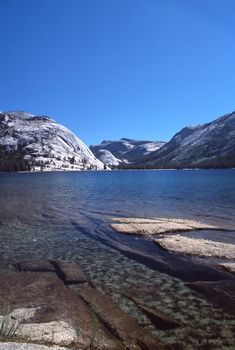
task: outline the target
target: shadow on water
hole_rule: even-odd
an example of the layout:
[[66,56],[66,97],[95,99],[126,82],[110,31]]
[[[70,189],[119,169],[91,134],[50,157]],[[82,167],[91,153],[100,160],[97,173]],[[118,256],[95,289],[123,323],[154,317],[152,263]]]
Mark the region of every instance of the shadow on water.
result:
[[[192,257],[181,256],[162,249],[149,239],[145,239],[141,237],[120,234],[112,231],[111,229],[107,228],[98,220],[95,222],[96,227],[93,232],[77,222],[73,221],[71,223],[80,233],[109,247],[118,251],[127,257],[143,264],[150,268],[170,275],[179,278],[184,281],[189,282],[197,281],[198,280],[213,281],[232,278],[230,274],[225,272],[219,271],[205,264],[196,263]],[[98,227],[100,223],[102,227]]]

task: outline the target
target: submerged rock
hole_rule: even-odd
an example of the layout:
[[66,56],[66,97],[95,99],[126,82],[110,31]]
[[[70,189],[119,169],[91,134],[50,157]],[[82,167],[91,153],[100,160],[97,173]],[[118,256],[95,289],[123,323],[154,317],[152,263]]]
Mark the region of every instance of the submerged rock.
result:
[[168,330],[180,327],[180,323],[168,315],[152,307],[144,305],[143,304],[137,297],[126,291],[124,291],[123,294],[126,297],[136,304],[141,310],[151,321],[156,327],[157,328],[163,330]]
[[198,292],[203,294],[214,301],[214,302],[220,306],[221,305],[226,308],[229,313],[234,313],[235,315],[235,281],[233,278],[233,280],[211,281],[200,281],[188,283],[188,287],[189,286]]
[[[129,349],[144,350],[160,349],[161,345],[159,341],[139,326],[135,319],[123,311],[108,298],[89,285],[84,273],[78,264],[65,261],[27,261],[16,264],[19,272],[4,273],[0,274],[0,322],[1,326],[0,336],[5,339],[19,340],[39,343],[70,347],[78,349],[126,350],[125,342],[129,343]],[[41,270],[47,268],[47,272]]]
[[84,285],[76,288],[78,294],[85,302],[89,304],[93,311],[103,323],[108,328],[110,332],[116,335],[128,349],[144,350],[146,349],[153,350],[162,349],[163,345],[155,338],[139,326],[137,322],[129,315],[122,310],[116,305],[108,298],[94,288]]
[[20,271],[37,272],[55,272],[55,268],[51,263],[50,261],[46,260],[40,261],[42,260],[31,260],[27,261],[24,261],[17,264],[16,265],[16,269]]
[[85,275],[80,266],[76,263],[65,261],[57,261],[53,262],[54,267],[55,266],[57,273],[62,280],[63,280],[65,284],[72,284],[83,283],[87,282],[87,279]]
[[[213,280],[222,279],[232,279],[231,274],[235,272],[235,233],[233,224],[223,221],[221,227],[193,220],[169,218],[155,218],[151,219],[145,218],[112,218],[113,221],[110,226],[116,231],[124,234],[137,235],[145,237],[149,237],[160,247],[170,252],[177,253],[177,258],[185,263],[186,255],[192,258],[187,262],[190,266],[181,264],[179,268],[183,272],[193,276],[196,270],[196,278],[193,280],[205,279],[205,274],[207,270],[212,277],[206,277]],[[156,261],[158,268],[167,273],[174,275],[174,271],[177,270],[177,265],[172,264],[167,266],[164,265],[165,261],[163,256],[157,255],[152,257],[152,261]],[[131,248],[128,249],[131,253]]]

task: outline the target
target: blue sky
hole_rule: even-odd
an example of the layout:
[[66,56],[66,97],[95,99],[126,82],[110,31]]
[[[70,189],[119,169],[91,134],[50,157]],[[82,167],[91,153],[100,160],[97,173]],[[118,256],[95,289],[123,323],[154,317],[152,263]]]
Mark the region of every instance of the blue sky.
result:
[[1,25],[0,36],[1,51],[0,58],[0,110],[23,110],[51,116],[68,127],[88,144],[97,143],[104,139],[115,139],[123,137],[143,139],[168,140],[185,125],[204,123],[235,109],[235,24],[234,20],[235,0],[0,0]]

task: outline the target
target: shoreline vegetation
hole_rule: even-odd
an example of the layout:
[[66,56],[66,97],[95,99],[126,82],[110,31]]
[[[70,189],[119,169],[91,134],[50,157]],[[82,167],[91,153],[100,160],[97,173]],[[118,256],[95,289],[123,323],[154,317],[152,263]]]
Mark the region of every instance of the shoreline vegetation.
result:
[[87,169],[83,170],[73,169],[48,169],[20,170],[14,171],[16,170],[10,170],[4,171],[0,170],[0,174],[15,173],[19,174],[22,173],[32,173],[30,174],[37,173],[51,173],[56,172],[54,173],[62,172],[60,173],[67,172],[102,172],[111,172],[115,171],[119,172],[123,171],[127,172],[132,171],[193,171],[212,170],[210,171],[217,170],[235,170],[235,167],[224,168],[220,167],[221,168],[116,168],[110,169],[112,168],[101,169],[103,170],[93,169],[89,170]]
[[184,128],[174,135],[168,142],[132,140],[125,138],[115,141],[104,141],[99,145],[95,145],[88,147],[68,129],[47,116],[36,116],[28,112],[12,112],[0,113],[0,171],[12,172],[25,171],[45,171],[102,170],[169,169],[229,169],[235,167],[234,158],[235,152],[234,139],[235,112],[227,114],[208,123]]

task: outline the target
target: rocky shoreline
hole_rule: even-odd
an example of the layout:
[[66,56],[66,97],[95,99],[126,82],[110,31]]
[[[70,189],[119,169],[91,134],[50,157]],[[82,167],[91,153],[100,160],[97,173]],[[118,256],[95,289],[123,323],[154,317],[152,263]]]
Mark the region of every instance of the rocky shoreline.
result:
[[[109,275],[110,281],[102,282],[102,274],[98,273],[99,268],[94,276],[89,272],[86,266],[73,261],[43,260],[32,260],[15,263],[0,273],[0,350],[86,350],[124,350],[136,349],[140,350],[175,349],[184,349],[187,343],[193,350],[199,341],[206,346],[213,343],[219,346],[227,345],[227,349],[232,349],[233,337],[231,332],[235,324],[235,319],[206,301],[200,297],[202,284],[192,283],[184,283],[177,279],[173,279],[164,274],[151,271],[145,276],[146,268],[142,264],[134,263],[138,278],[134,276],[129,277],[119,285]],[[202,316],[206,326],[205,335],[203,330],[204,326],[200,324]],[[204,293],[211,290],[204,282]],[[213,285],[212,288],[217,289],[219,285]],[[229,290],[231,281],[227,281]],[[105,275],[106,267],[102,266]],[[191,333],[195,328],[195,334]],[[219,318],[220,324],[216,323]],[[155,283],[150,282],[154,279]]]
[[[68,349],[105,349],[109,350],[136,349],[140,350],[163,349],[163,344],[137,323],[135,319],[118,307],[110,299],[95,288],[87,279],[80,266],[74,262],[60,261],[25,261],[15,265],[15,272],[1,273],[0,278],[1,287],[0,296],[0,339],[6,343],[0,343],[6,349],[17,349],[9,340],[38,344],[64,346]],[[29,349],[21,344],[19,349]],[[167,323],[162,314],[162,322]]]
[[[144,236],[150,238],[158,245],[162,248],[179,254],[199,257],[203,258],[209,264],[217,265],[223,267],[230,272],[234,272],[235,268],[235,228],[232,228],[229,224],[221,226],[221,227],[193,220],[173,218],[155,218],[151,219],[143,218],[112,218],[111,228],[116,231],[124,234]],[[203,230],[202,234],[197,233]],[[217,263],[215,263],[215,259],[217,259]],[[213,259],[211,262],[209,258]]]
[[[235,314],[235,300],[234,296],[235,288],[235,232],[233,227],[229,224],[223,224],[222,227],[206,223],[188,219],[168,218],[111,218],[112,222],[110,225],[113,230],[123,234],[141,236],[150,239],[160,247],[168,252],[172,252],[180,256],[189,256],[193,259],[194,263],[213,269],[219,273],[215,281],[201,281],[198,279],[188,283],[190,287],[202,293],[215,302],[229,311]],[[230,274],[222,276],[224,270]]]
[[[9,262],[8,266],[2,268],[0,274],[0,349],[9,350],[62,350],[66,349],[73,350],[119,350],[125,349],[152,350],[165,348],[170,349],[184,349],[186,345],[192,350],[201,344],[205,347],[213,344],[220,348],[231,349],[235,340],[232,334],[235,324],[235,300],[234,296],[235,284],[234,275],[221,267],[208,267],[213,278],[200,280],[200,268],[197,274],[190,270],[192,266],[199,268],[197,264],[189,265],[187,259],[182,261],[182,266],[164,259],[164,250],[155,257],[157,264],[161,263],[169,270],[167,274],[155,269],[150,269],[136,261],[139,257],[133,260],[125,258],[122,255],[139,254],[146,255],[139,251],[137,246],[125,246],[125,240],[116,240],[115,250],[108,248],[95,241],[100,250],[89,250],[88,259],[84,262],[84,257],[80,260],[36,260]],[[184,265],[186,270],[195,275],[192,279],[183,280],[172,277],[171,265],[177,271]],[[148,235],[149,243],[161,236],[168,236],[169,234]],[[106,238],[107,247],[112,244],[112,239]],[[97,261],[98,252],[106,258]],[[106,239],[104,234],[99,233],[100,239]],[[83,242],[89,238],[84,233]],[[124,236],[134,242],[135,238]],[[181,234],[189,236],[190,232],[185,232]],[[200,229],[197,234],[205,234]],[[218,231],[210,230],[211,235]],[[92,269],[89,267],[96,262]],[[122,250],[122,254],[116,252]]]

